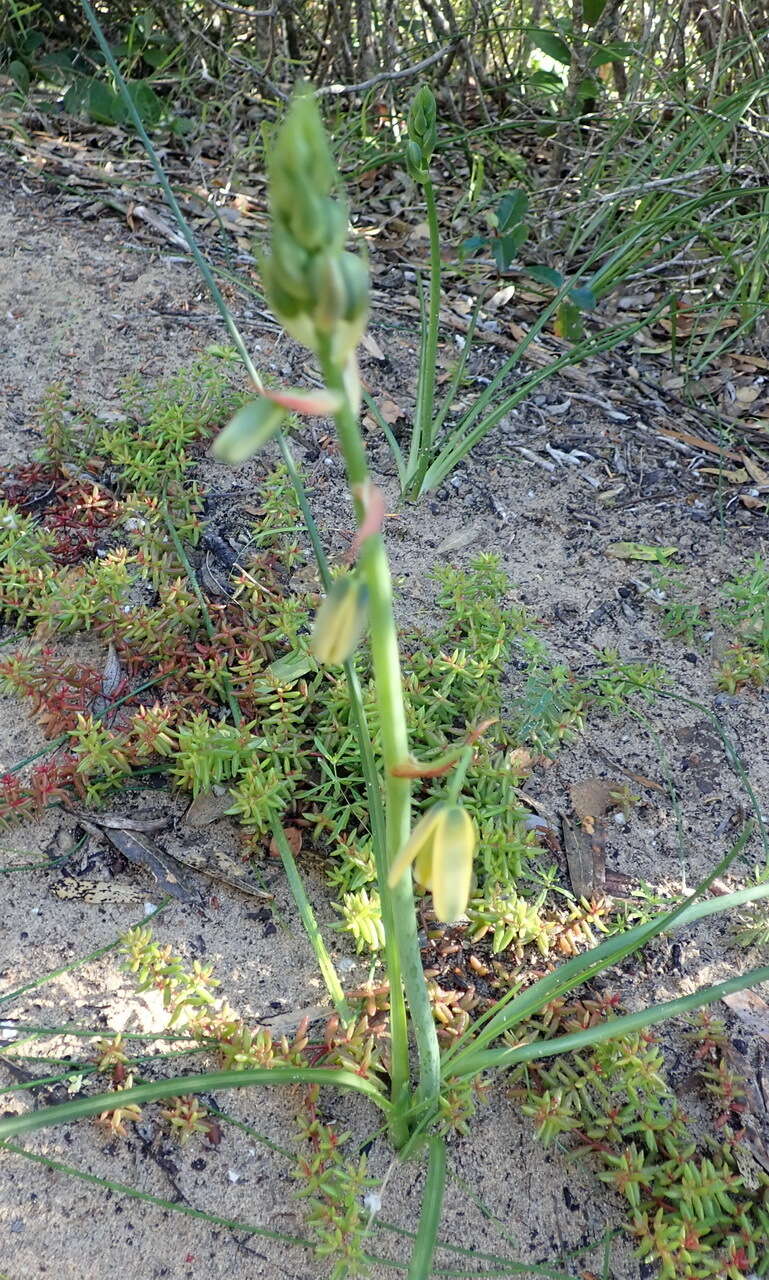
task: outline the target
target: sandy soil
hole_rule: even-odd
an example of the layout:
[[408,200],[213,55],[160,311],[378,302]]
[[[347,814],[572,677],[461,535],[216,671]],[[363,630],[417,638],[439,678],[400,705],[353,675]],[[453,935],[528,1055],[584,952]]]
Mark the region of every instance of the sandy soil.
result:
[[[549,413],[571,390],[562,382],[509,420],[457,471],[444,490],[391,522],[390,547],[406,610],[430,612],[431,587],[425,571],[440,562],[466,563],[482,550],[499,552],[518,598],[541,618],[554,653],[579,671],[606,645],[635,661],[664,661],[681,693],[716,710],[751,774],[759,802],[769,808],[765,694],[716,695],[709,658],[661,638],[657,612],[636,586],[645,569],[606,556],[606,545],[621,539],[675,545],[701,597],[763,545],[759,518],[734,507],[726,515],[639,413],[620,425],[576,399],[565,418]],[[34,410],[46,386],[58,380],[95,407],[115,399],[117,379],[133,370],[154,381],[223,336],[191,268],[172,251],[157,251],[111,217],[86,224],[54,195],[0,164],[0,243],[6,247],[0,280],[2,440],[9,459],[26,457],[36,441]],[[303,1249],[191,1219],[4,1153],[0,1189],[0,1273],[12,1280],[53,1273],[61,1280],[89,1280],[245,1276],[320,1279],[324,1267]],[[723,854],[748,802],[703,711],[666,701],[648,709],[648,722],[593,720],[582,737],[528,783],[529,790],[553,814],[567,810],[569,784],[596,774],[615,778],[618,766],[660,782],[672,776],[680,806],[680,824],[666,793],[647,788],[628,822],[609,831],[608,868],[655,883],[692,883]],[[482,1111],[471,1137],[454,1141],[442,1239],[551,1266],[621,1222],[621,1207],[585,1163],[541,1148],[500,1086]],[[181,1149],[150,1120],[122,1141],[111,1141],[89,1123],[32,1137],[25,1147],[80,1170],[262,1229],[304,1234],[285,1159],[230,1127],[217,1148],[197,1138]],[[322,1003],[322,991],[294,909],[276,871],[268,869],[276,907],[269,916],[238,894],[217,886],[218,906],[171,906],[157,922],[157,937],[188,956],[214,962],[231,1004],[254,1021]],[[113,941],[127,924],[126,908],[54,900],[40,871],[7,876],[0,951],[0,988],[9,992]],[[162,1027],[162,1010],[128,982],[111,953],[48,981],[0,1011],[8,1021],[147,1031]],[[667,942],[618,977],[617,986],[629,1006],[689,990],[746,964],[719,923],[685,933],[675,969]],[[308,432],[297,446],[330,551],[341,550],[350,518],[338,499],[339,459]],[[218,1103],[278,1144],[290,1143],[291,1099],[268,1091],[220,1098]],[[54,815],[3,836],[4,861],[35,861],[70,838],[71,819]],[[408,399],[413,343],[374,317],[373,331],[389,360],[382,374],[368,357],[367,374],[385,379],[391,395]],[[423,1169],[411,1165],[392,1171],[384,1195],[382,1217],[414,1228]],[[0,712],[0,769],[36,748],[37,732],[8,700]],[[262,367],[281,371],[291,356],[247,307],[238,317]],[[519,445],[541,453],[545,437],[557,448],[582,448],[594,462],[548,472],[521,455]],[[613,510],[600,503],[586,475],[603,480],[620,457],[627,471],[624,498]],[[620,1240],[611,1247],[611,1280],[638,1280],[651,1274]],[[341,1123],[363,1137],[375,1128],[375,1116],[348,1103],[333,1103]],[[601,1273],[603,1253],[595,1250],[561,1266],[570,1275]],[[380,480],[396,504],[387,451],[371,439]],[[215,479],[220,492],[253,484],[253,470]],[[321,885],[309,885],[321,922],[331,919]],[[374,1171],[383,1175],[390,1158],[379,1141],[370,1154]],[[225,820],[208,830],[223,849],[234,842]],[[382,1233],[371,1247],[398,1257],[398,1240]],[[135,801],[173,811],[175,801],[155,793]],[[460,529],[468,536],[460,550],[440,550]],[[760,854],[754,842],[739,873],[744,876]],[[346,972],[361,980],[366,970],[345,956]],[[497,1218],[485,1219],[475,1201],[492,1206]],[[16,1094],[12,1107],[36,1105]],[[444,1252],[439,1265],[458,1264]]]

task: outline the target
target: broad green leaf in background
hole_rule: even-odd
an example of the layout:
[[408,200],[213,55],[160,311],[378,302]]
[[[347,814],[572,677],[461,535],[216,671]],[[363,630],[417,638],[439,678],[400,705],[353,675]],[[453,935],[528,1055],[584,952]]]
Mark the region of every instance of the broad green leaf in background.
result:
[[581,310],[593,311],[596,306],[596,299],[595,295],[591,289],[583,286],[573,288],[569,292],[569,299],[575,306]]
[[596,49],[589,61],[589,65],[594,69],[611,62],[622,62],[629,58],[634,52],[633,46],[627,42],[616,41]]
[[111,89],[99,80],[92,79],[88,85],[87,100],[89,114],[92,120],[108,125],[125,123],[126,117],[126,109],[120,97]]
[[583,102],[588,99],[592,99],[598,96],[600,92],[600,86],[597,80],[589,76],[580,81],[578,85],[576,94],[578,101]]
[[494,238],[490,242],[492,251],[497,267],[500,272],[506,271],[516,255],[520,247],[527,237],[528,233],[527,228],[523,225],[518,225],[510,234]]
[[556,270],[545,265],[535,264],[525,266],[526,273],[529,277],[537,282],[551,286],[556,289],[560,289],[564,282],[563,276]]
[[150,127],[157,125],[161,118],[164,108],[164,104],[147,81],[142,80],[127,85],[128,91],[140,116],[145,124]]
[[597,23],[605,8],[607,0],[583,0],[583,4],[582,8],[584,21],[587,25],[592,27]]
[[488,237],[479,235],[474,235],[464,240],[461,247],[462,253],[465,254],[474,252],[483,247],[488,243]]
[[15,59],[8,65],[8,73],[20,90],[24,93],[28,91],[30,83],[30,74],[28,69],[24,63],[19,60]]
[[529,199],[525,191],[518,188],[507,193],[500,199],[496,214],[497,227],[500,234],[506,233],[523,220],[528,212],[529,206]]
[[530,28],[528,34],[534,47],[544,53],[555,61],[568,66],[571,60],[571,52],[569,47],[559,34],[551,30],[534,28]]
[[569,300],[564,300],[558,308],[554,325],[554,331],[556,336],[575,342],[580,341],[584,336],[584,328],[579,307]]
[[564,82],[561,76],[551,71],[544,70],[540,69],[533,73],[528,79],[527,83],[534,88],[551,93],[562,93],[564,89]]

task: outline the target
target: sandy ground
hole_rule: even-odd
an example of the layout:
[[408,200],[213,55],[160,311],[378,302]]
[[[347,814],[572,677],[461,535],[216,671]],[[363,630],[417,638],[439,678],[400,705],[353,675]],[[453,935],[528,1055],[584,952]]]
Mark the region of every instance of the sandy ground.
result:
[[[438,494],[393,522],[389,545],[406,609],[430,611],[431,587],[425,571],[447,559],[464,564],[482,550],[499,552],[518,598],[542,619],[555,655],[580,670],[605,645],[636,661],[665,661],[681,693],[717,710],[751,774],[760,804],[769,805],[765,738],[766,694],[718,697],[708,657],[662,639],[655,609],[634,587],[644,568],[606,557],[606,545],[619,539],[675,545],[702,597],[763,544],[757,519],[733,507],[724,526],[712,495],[690,481],[675,454],[661,447],[641,415],[619,427],[582,402],[565,419],[547,414],[570,390],[559,385],[502,426]],[[47,385],[58,380],[95,407],[115,400],[117,379],[131,370],[155,381],[222,336],[192,269],[173,252],[157,251],[111,217],[85,224],[54,196],[0,163],[0,242],[4,247],[0,279],[2,440],[7,458],[25,458],[36,441],[35,407]],[[303,1249],[180,1215],[4,1153],[0,1189],[0,1274],[13,1280],[48,1274],[64,1280],[224,1277],[322,1278],[324,1266]],[[668,702],[648,709],[648,723],[600,719],[527,786],[552,813],[567,810],[569,784],[592,775],[615,776],[617,765],[650,778],[673,777],[681,809],[679,825],[667,794],[648,789],[626,825],[610,830],[608,868],[657,883],[680,883],[682,865],[690,885],[724,853],[748,802],[701,710]],[[563,1269],[570,1276],[602,1272],[601,1250],[564,1262],[567,1251],[587,1246],[621,1221],[621,1207],[584,1162],[541,1148],[500,1085],[481,1112],[471,1137],[455,1140],[441,1239]],[[149,1120],[124,1141],[111,1141],[89,1123],[32,1136],[26,1147],[77,1169],[268,1231],[304,1234],[286,1160],[231,1127],[217,1148],[197,1138],[182,1149]],[[276,1017],[323,1001],[309,948],[280,876],[270,867],[275,917],[260,917],[254,902],[217,886],[218,907],[171,906],[157,922],[157,936],[187,956],[214,962],[230,1003],[249,1019]],[[9,992],[109,943],[142,911],[54,900],[40,871],[7,876],[0,950],[0,990]],[[164,1025],[154,999],[136,994],[110,952],[0,1008],[5,1019],[29,1023],[148,1031]],[[677,971],[669,965],[669,942],[617,978],[628,1006],[691,989],[746,964],[719,923],[685,933]],[[627,503],[611,512],[596,501],[595,488],[565,466],[548,473],[517,452],[522,442],[535,451],[546,436],[557,446],[575,442],[595,455],[590,473],[601,476],[619,452],[628,463]],[[329,548],[342,549],[350,516],[338,499],[339,460],[307,434],[298,449]],[[218,1102],[277,1144],[290,1145],[291,1099],[281,1092],[243,1093]],[[4,861],[36,861],[68,839],[70,819],[55,815],[3,835]],[[393,1170],[385,1189],[382,1218],[415,1228],[423,1169],[416,1164]],[[36,747],[37,732],[7,699],[0,710],[0,769]],[[408,396],[408,342],[373,319],[373,331],[391,361],[385,374],[391,394]],[[290,358],[253,311],[238,317],[262,367],[280,371]],[[637,1280],[652,1275],[620,1240],[612,1245],[611,1280]],[[334,1114],[361,1139],[374,1131],[377,1117],[355,1105],[333,1102]],[[372,440],[380,480],[396,502],[387,452]],[[254,483],[249,468],[217,481],[220,492]],[[371,1248],[398,1257],[398,1239],[375,1232]],[[389,1151],[378,1141],[370,1154],[375,1173],[387,1172]],[[309,885],[321,922],[331,919],[321,885]],[[440,549],[457,530],[470,531],[465,545],[454,552]],[[234,840],[224,820],[210,834],[224,849]],[[739,873],[744,876],[760,854],[754,842]],[[150,802],[173,810],[174,801],[154,794]],[[344,957],[353,981],[366,974]],[[441,1253],[439,1265],[458,1265],[449,1253]],[[477,1203],[489,1205],[497,1217],[485,1218]],[[12,1107],[35,1104],[16,1095]]]

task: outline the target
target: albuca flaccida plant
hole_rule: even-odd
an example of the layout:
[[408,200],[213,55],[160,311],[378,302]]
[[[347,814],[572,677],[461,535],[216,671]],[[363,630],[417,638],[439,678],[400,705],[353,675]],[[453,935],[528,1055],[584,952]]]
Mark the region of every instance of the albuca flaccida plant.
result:
[[[370,1038],[362,1038],[318,932],[278,821],[273,830],[338,1016],[340,1032],[328,1057],[307,1057],[303,1036],[279,1049],[218,1005],[213,1013],[207,971],[183,980],[172,957],[142,933],[127,941],[132,964],[144,985],[161,985],[171,1001],[194,1010],[200,1033],[219,1044],[224,1069],[141,1083],[120,1079],[120,1115],[130,1118],[133,1108],[164,1097],[182,1099],[171,1110],[171,1123],[190,1131],[204,1122],[192,1099],[213,1090],[302,1084],[310,1091],[305,1127],[317,1159],[308,1174],[315,1218],[326,1223],[326,1252],[341,1235],[329,1188],[357,1197],[366,1185],[364,1172],[335,1165],[331,1137],[318,1122],[313,1106],[318,1087],[356,1091],[377,1108],[402,1159],[427,1155],[428,1167],[421,1214],[409,1266],[411,1280],[431,1275],[447,1169],[447,1134],[470,1123],[478,1086],[490,1074],[605,1044],[769,978],[769,966],[635,1013],[563,1027],[551,1038],[529,1036],[530,1020],[661,933],[768,895],[769,885],[760,884],[704,902],[698,898],[745,846],[749,828],[698,891],[684,902],[568,960],[528,987],[513,983],[504,997],[473,1021],[470,1010],[440,997],[422,969],[413,884],[430,895],[444,924],[463,919],[470,905],[474,868],[482,859],[470,771],[478,745],[478,726],[472,726],[460,745],[425,763],[414,757],[409,740],[409,685],[401,669],[390,569],[383,533],[384,500],[369,472],[359,418],[361,391],[355,352],[369,313],[366,264],[346,249],[347,214],[314,98],[304,93],[295,99],[275,140],[269,163],[272,246],[262,274],[271,305],[285,329],[314,354],[322,371],[322,391],[266,391],[246,354],[247,369],[260,394],[237,413],[215,442],[214,453],[223,462],[236,466],[277,434],[288,411],[333,417],[358,522],[345,571],[331,580],[315,530],[311,530],[327,592],[316,618],[310,647],[319,662],[344,668],[366,797],[375,877],[364,881],[378,900],[389,1036],[387,1072],[380,1071]],[[105,1092],[1,1120],[0,1140],[44,1127],[115,1111],[115,1092]],[[374,699],[365,704],[356,672],[356,649],[369,648]],[[427,778],[433,779],[432,801],[412,825],[412,787]],[[526,924],[512,896],[497,916],[527,941]],[[260,743],[248,737],[239,746],[261,768]],[[442,1038],[434,1015],[455,1020],[455,1035]],[[347,1274],[360,1274],[361,1253],[351,1248]],[[381,1011],[376,990],[370,992],[370,1018]],[[481,912],[474,925],[481,934],[489,924]],[[100,750],[95,729],[91,749]]]

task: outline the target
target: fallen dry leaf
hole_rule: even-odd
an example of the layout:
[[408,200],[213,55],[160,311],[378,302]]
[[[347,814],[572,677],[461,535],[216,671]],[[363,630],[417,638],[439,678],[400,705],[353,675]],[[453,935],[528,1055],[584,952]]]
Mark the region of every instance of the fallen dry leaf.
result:
[[192,827],[203,827],[211,824],[224,816],[233,803],[233,798],[230,790],[225,790],[221,795],[211,791],[202,792],[191,802],[184,816],[185,823]]
[[371,333],[367,330],[363,335],[361,341],[366,351],[374,358],[381,362],[386,360],[385,354]]
[[736,485],[748,483],[749,477],[748,472],[743,469],[731,470],[718,467],[701,467],[698,471],[702,474],[709,474],[714,475],[727,482]]
[[602,778],[594,777],[577,782],[570,787],[570,798],[575,815],[583,822],[587,818],[595,818],[603,816],[617,803],[613,796],[623,788],[623,783]]
[[750,476],[759,487],[764,488],[769,488],[769,474],[747,455],[743,455],[743,463]]
[[407,416],[405,410],[389,394],[382,392],[377,399],[377,405],[380,413],[388,425],[392,425]]
[[530,773],[534,763],[534,759],[530,752],[523,748],[516,748],[509,752],[507,759],[511,772],[520,776],[525,776]]
[[437,554],[445,554],[450,552],[459,550],[469,545],[473,542],[480,536],[481,530],[480,526],[472,525],[461,529],[457,530],[447,536],[437,549]]
[[[300,853],[302,846],[302,833],[296,826],[287,826],[283,828],[284,835],[292,852],[295,857]],[[270,842],[269,850],[270,856],[274,858],[280,858],[280,852],[274,838]]]
[[687,432],[683,432],[666,429],[660,429],[657,434],[663,437],[676,440],[700,450],[717,454],[739,462],[743,461],[742,456],[738,453],[729,450],[710,441]]

